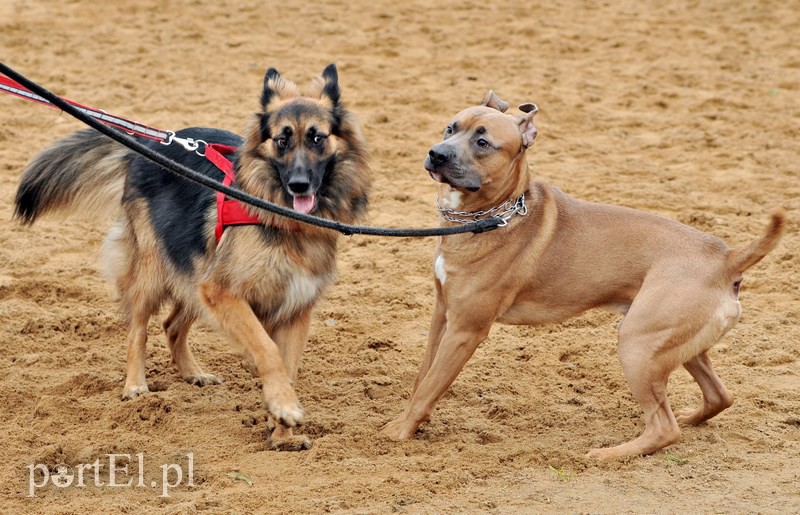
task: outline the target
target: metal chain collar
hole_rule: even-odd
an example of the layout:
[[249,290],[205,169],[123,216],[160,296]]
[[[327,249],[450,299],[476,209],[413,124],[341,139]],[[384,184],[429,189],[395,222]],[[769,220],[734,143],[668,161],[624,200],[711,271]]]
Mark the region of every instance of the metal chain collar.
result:
[[503,227],[507,225],[509,220],[515,215],[525,216],[528,212],[524,192],[521,196],[515,199],[510,199],[498,206],[483,211],[467,212],[463,212],[441,207],[438,196],[436,202],[438,209],[444,219],[455,223],[466,224],[493,217],[499,218],[501,221],[497,227]]

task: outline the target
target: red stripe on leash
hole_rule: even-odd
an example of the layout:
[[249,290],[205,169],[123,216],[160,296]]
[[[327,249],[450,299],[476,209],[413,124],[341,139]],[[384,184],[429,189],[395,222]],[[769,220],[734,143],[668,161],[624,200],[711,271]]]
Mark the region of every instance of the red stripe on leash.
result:
[[[74,106],[83,110],[89,115],[97,119],[104,124],[120,129],[130,134],[134,134],[138,136],[158,141],[166,142],[169,132],[157,129],[123,118],[107,114],[102,110],[93,108],[62,97],[63,100]],[[7,77],[0,75],[0,90],[22,99],[33,101],[46,106],[57,109],[57,107],[45,99],[34,93],[15,81]]]

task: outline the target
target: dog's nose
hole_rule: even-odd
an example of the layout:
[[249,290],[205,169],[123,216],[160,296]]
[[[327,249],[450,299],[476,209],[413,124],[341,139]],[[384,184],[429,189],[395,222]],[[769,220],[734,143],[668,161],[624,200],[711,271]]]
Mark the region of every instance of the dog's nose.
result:
[[307,192],[310,188],[310,183],[308,179],[304,177],[293,177],[288,181],[287,185],[290,191],[295,194],[303,194]]
[[452,155],[449,151],[435,148],[434,146],[429,152],[429,156],[430,160],[434,167],[437,167],[449,161]]

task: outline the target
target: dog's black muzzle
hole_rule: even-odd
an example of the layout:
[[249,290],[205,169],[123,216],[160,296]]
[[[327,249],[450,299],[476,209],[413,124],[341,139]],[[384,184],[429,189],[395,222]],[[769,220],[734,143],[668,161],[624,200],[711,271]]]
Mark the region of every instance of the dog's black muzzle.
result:
[[455,156],[455,152],[451,148],[441,145],[437,145],[432,148],[429,151],[427,159],[434,169],[438,168],[452,161]]
[[458,155],[453,147],[444,143],[439,143],[430,149],[424,161],[424,167],[429,173],[433,179],[439,182],[445,183],[457,188],[462,188],[472,191],[476,191],[480,188],[481,182],[480,175],[469,168],[459,164]]

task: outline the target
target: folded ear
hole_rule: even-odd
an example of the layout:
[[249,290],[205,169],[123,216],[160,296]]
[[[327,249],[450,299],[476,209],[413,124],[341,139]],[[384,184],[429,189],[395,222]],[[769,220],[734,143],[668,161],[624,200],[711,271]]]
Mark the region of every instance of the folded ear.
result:
[[480,105],[486,106],[492,108],[499,110],[501,112],[505,112],[509,108],[509,104],[501,99],[491,90],[485,95],[485,96]]
[[522,138],[522,145],[526,148],[532,145],[537,135],[537,130],[533,122],[533,118],[538,112],[538,105],[531,103],[527,103],[519,106],[519,110],[524,113],[516,118]]
[[264,78],[263,90],[260,99],[262,110],[266,111],[266,108],[276,93],[276,82],[281,77],[278,71],[274,68],[270,67],[266,72]]

